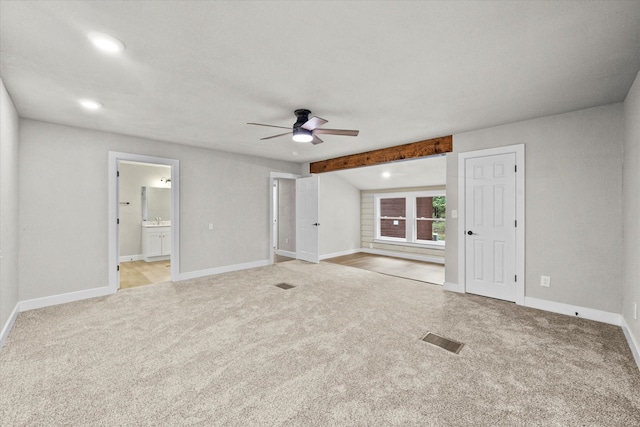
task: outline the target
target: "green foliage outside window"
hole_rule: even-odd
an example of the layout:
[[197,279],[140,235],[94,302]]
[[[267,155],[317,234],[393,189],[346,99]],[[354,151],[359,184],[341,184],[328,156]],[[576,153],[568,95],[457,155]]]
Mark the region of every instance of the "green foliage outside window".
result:
[[444,196],[434,196],[433,199],[433,218],[445,218],[446,210],[446,197]]

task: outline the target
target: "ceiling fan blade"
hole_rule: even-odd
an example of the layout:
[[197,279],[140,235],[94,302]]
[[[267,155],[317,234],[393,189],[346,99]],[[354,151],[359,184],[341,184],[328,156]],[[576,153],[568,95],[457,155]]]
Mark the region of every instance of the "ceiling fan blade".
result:
[[312,135],[313,137],[312,141],[310,142],[314,145],[325,142],[315,135]]
[[262,126],[278,128],[287,129],[293,129],[290,127],[285,127],[272,125],[256,123],[248,123],[246,124],[253,125]]
[[318,128],[313,131],[314,133],[323,134],[339,135],[346,136],[356,136],[360,133],[359,132],[358,130],[354,130],[334,129],[326,129]]
[[292,134],[292,132],[288,132],[286,133],[280,134],[267,137],[261,138],[259,139],[262,140],[266,140],[279,137],[286,135],[288,135]]
[[327,120],[317,117],[314,116],[305,122],[301,127],[307,130],[313,130],[322,125],[328,122]]

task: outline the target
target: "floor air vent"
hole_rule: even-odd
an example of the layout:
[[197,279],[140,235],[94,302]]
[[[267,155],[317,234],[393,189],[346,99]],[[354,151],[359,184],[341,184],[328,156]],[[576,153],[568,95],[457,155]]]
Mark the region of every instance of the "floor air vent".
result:
[[287,290],[295,287],[295,286],[285,283],[278,283],[280,284],[276,284],[275,286],[285,290]]
[[427,333],[421,340],[442,348],[453,353],[458,354],[464,345],[465,344],[431,333]]

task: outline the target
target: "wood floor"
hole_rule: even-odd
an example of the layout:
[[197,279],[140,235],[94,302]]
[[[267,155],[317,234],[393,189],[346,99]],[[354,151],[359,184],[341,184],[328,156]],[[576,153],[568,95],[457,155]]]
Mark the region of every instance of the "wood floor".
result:
[[138,261],[120,262],[120,289],[129,288],[145,285],[170,281],[171,280],[170,267],[170,260],[152,262]]
[[398,277],[440,285],[444,284],[444,265],[420,261],[362,253],[358,253],[327,259],[324,261],[353,267]]
[[[358,253],[324,260],[324,261],[353,267],[399,277],[440,285],[444,284],[444,266],[440,264],[362,253]],[[135,261],[120,263],[120,288],[122,289],[169,281],[171,280],[169,260],[155,262]],[[274,255],[274,262],[279,263],[293,260],[296,258]]]
[[295,258],[288,257],[276,254],[274,254],[274,263],[279,263],[288,261],[295,260]]

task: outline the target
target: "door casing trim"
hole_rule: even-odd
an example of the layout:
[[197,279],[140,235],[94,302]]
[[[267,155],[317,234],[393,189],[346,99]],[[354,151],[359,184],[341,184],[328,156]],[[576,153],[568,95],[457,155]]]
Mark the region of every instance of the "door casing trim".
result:
[[458,281],[459,287],[455,289],[466,294],[466,241],[464,232],[465,216],[465,184],[466,178],[465,163],[467,159],[511,153],[515,153],[517,169],[516,178],[516,218],[518,226],[516,228],[516,273],[517,277],[515,303],[519,305],[525,305],[525,185],[525,144],[520,144],[460,153],[458,155]]

